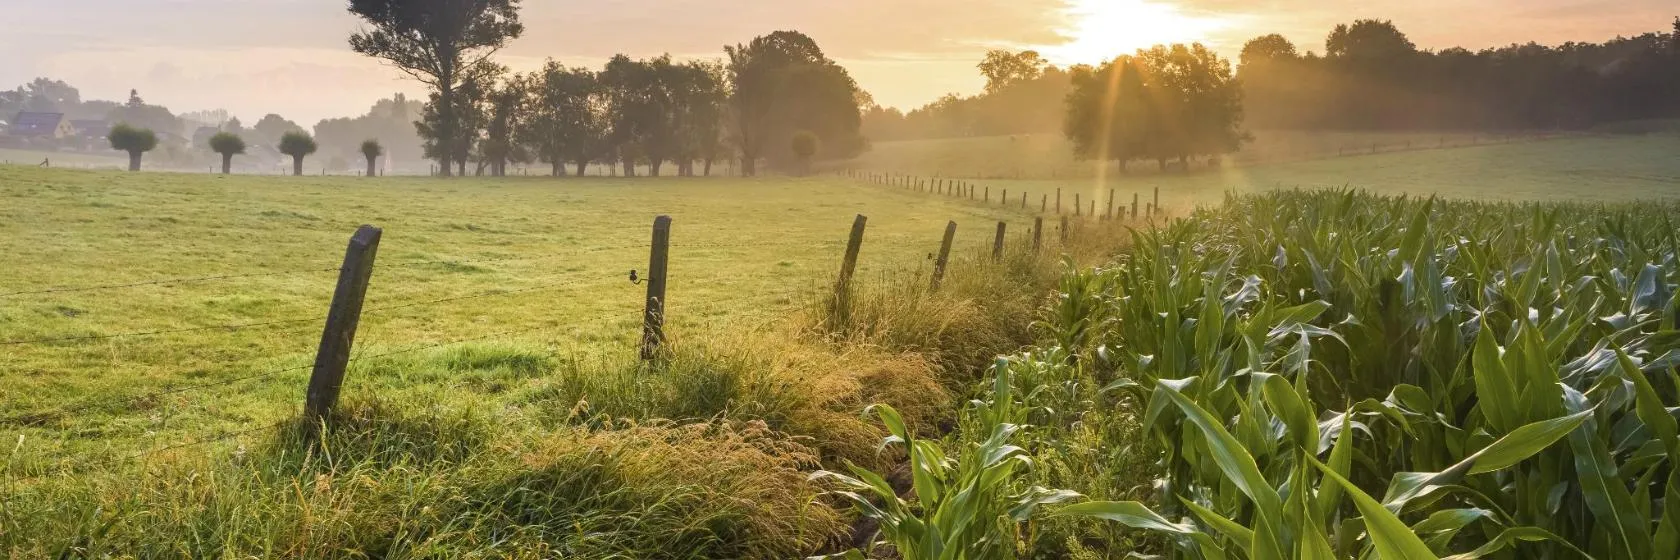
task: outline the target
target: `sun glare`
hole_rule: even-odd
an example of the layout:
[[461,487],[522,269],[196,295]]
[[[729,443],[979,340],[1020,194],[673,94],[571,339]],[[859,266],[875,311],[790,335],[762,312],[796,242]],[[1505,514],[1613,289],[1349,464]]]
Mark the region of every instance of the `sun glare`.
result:
[[1040,51],[1051,61],[1062,64],[1094,64],[1114,57],[1158,44],[1205,41],[1214,33],[1232,25],[1222,17],[1189,13],[1169,2],[1154,0],[1068,0],[1069,5],[1062,12],[1068,24],[1060,31],[1067,39],[1061,44],[1043,46]]

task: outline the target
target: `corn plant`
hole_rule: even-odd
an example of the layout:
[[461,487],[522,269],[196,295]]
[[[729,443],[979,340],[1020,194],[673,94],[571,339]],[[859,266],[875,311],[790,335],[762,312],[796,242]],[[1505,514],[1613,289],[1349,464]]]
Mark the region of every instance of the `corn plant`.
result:
[[[1061,512],[1097,516],[1169,536],[1177,553],[1200,558],[1566,558],[1631,559],[1680,557],[1680,529],[1665,509],[1680,505],[1675,408],[1680,402],[1680,332],[1676,331],[1677,246],[1669,203],[1619,207],[1434,201],[1358,193],[1286,191],[1238,198],[1157,229],[1136,232],[1129,257],[1103,269],[1069,271],[1071,289],[1041,327],[1058,344],[1077,341],[1113,381],[1103,389],[1145,403],[1140,419],[1163,454],[1154,502],[1106,501],[1069,506]],[[1059,407],[1112,406],[1112,398],[1070,400]],[[1069,300],[1107,304],[1106,311],[1077,309]]]
[[[870,407],[889,431],[882,448],[902,446],[907,452],[914,496],[904,498],[878,473],[847,463],[849,474],[819,470],[812,478],[829,481],[838,488],[833,493],[851,504],[863,515],[878,522],[881,530],[874,544],[890,546],[901,559],[912,560],[935,559],[968,560],[1016,558],[1018,525],[1029,520],[1039,507],[1079,497],[1078,493],[1025,485],[1022,474],[1033,465],[1024,448],[1013,444],[1027,410],[1016,397],[1007,362],[1001,362],[993,368],[992,391],[967,409],[965,433],[984,438],[978,441],[960,441],[957,457],[948,456],[938,441],[915,438],[897,412],[888,405]],[[829,558],[866,558],[864,551],[852,550]]]

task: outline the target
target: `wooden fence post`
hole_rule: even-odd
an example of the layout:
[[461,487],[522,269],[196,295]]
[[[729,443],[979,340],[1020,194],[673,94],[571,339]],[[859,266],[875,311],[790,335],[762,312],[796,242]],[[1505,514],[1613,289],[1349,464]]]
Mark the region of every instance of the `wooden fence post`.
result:
[[836,322],[830,325],[832,329],[849,321],[849,307],[850,283],[854,275],[857,261],[861,248],[867,220],[866,216],[860,214],[855,217],[850,233],[844,255],[841,269],[835,286],[834,301],[835,306],[831,316]]
[[1059,231],[1061,243],[1065,245],[1068,241],[1069,233],[1068,219],[1065,215],[1061,216],[1060,233]]
[[1047,212],[1048,208],[1048,194],[1041,195],[1041,213]]
[[984,187],[984,202],[988,204],[990,199],[989,192],[989,186]]
[[1075,216],[1081,216],[1081,209],[1080,194],[1075,192],[1074,197],[1074,204]]
[[1022,192],[1021,201],[1021,209],[1024,210],[1027,208],[1028,196],[1028,192]]
[[1042,216],[1035,217],[1035,220],[1033,230],[1033,250],[1036,254],[1041,248],[1042,242]]
[[936,260],[930,287],[930,291],[936,292],[939,288],[948,263],[949,254],[953,243],[957,225],[954,221],[949,221],[943,237],[940,251]]
[[994,241],[993,254],[994,261],[1001,261],[1003,256],[1006,228],[1006,221],[999,221],[997,225],[995,237]]
[[1096,217],[1097,215],[1095,211],[1095,199],[1089,201],[1089,209],[1087,213],[1087,217]]
[[1157,185],[1153,190],[1153,202],[1152,202],[1150,215],[1152,216],[1160,210],[1159,193],[1159,188]]
[[1008,200],[1007,189],[1003,189],[1000,195],[1000,205],[1006,206],[1008,204]]
[[1056,210],[1058,214],[1062,214],[1062,189],[1057,187],[1056,194]]
[[653,360],[657,355],[657,351],[664,341],[663,326],[666,303],[666,282],[671,222],[671,218],[665,214],[655,218],[652,231],[652,244],[649,264],[645,280],[647,287],[641,354],[642,360]]
[[366,292],[368,288],[382,230],[369,225],[363,225],[354,233],[349,242],[320,342],[306,394],[305,418],[316,423],[330,413],[337,402],[350,356]]
[[1134,198],[1131,210],[1131,218],[1135,220],[1138,216],[1139,209],[1140,205],[1139,197],[1140,197],[1139,193],[1134,192]]
[[1114,219],[1114,212],[1115,190],[1110,188],[1107,204],[1107,208],[1105,212],[1105,216],[1110,219]]

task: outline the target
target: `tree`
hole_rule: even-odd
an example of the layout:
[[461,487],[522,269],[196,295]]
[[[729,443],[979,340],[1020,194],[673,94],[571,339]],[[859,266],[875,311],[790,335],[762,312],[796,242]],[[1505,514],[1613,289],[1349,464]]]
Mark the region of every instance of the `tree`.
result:
[[[486,68],[473,72],[474,78],[460,83],[455,91],[453,107],[446,109],[441,102],[441,94],[433,92],[422,110],[420,119],[414,123],[416,134],[423,139],[422,150],[423,156],[442,162],[453,162],[459,175],[465,175],[467,164],[478,145],[489,118],[487,106],[488,97],[494,81],[503,69],[489,62],[483,62]],[[445,126],[442,119],[446,112],[456,119],[448,137],[444,133]],[[440,170],[440,175],[449,176],[449,169]]]
[[992,93],[1000,91],[1014,85],[1035,80],[1042,76],[1048,64],[1037,51],[1030,50],[1014,53],[1003,50],[990,50],[977,66],[987,80],[986,91]]
[[112,127],[107,138],[112,148],[116,150],[127,152],[130,158],[129,171],[140,171],[142,155],[156,148],[158,143],[156,135],[152,130],[133,127],[126,123],[120,123]]
[[812,159],[818,150],[820,140],[815,134],[809,131],[800,130],[793,135],[790,142],[790,147],[793,153],[801,160],[804,173],[809,175]]
[[1337,25],[1326,40],[1326,56],[1333,58],[1343,58],[1350,59],[1363,63],[1373,63],[1392,60],[1416,53],[1416,46],[1391,21],[1368,19],[1355,21],[1351,26],[1345,24]]
[[247,147],[245,142],[239,135],[228,132],[218,132],[209,138],[208,145],[212,151],[222,156],[222,174],[231,174],[231,162],[234,155],[245,153]]
[[488,92],[488,118],[486,122],[485,136],[480,143],[480,157],[482,164],[488,165],[493,176],[505,176],[507,163],[528,161],[526,146],[516,140],[517,131],[522,128],[527,117],[524,112],[527,87],[526,78],[516,75],[500,87]]
[[434,150],[444,176],[449,176],[450,162],[455,157],[464,169],[464,151],[454,146],[459,141],[456,90],[458,84],[478,82],[485,77],[476,73],[488,69],[489,57],[524,32],[518,17],[519,0],[349,0],[349,11],[366,21],[372,28],[351,35],[349,42],[355,52],[387,61],[403,72],[434,89],[436,114],[433,129],[437,146]]
[[773,162],[795,159],[786,143],[766,144],[769,139],[790,137],[794,130],[805,129],[818,135],[823,152],[846,158],[861,152],[865,143],[859,132],[862,120],[860,107],[866,99],[848,73],[827,57],[810,37],[794,31],[780,31],[753,39],[749,44],[725,47],[732,89],[730,102],[736,121],[735,137],[742,159],[742,174],[750,176],[756,174],[757,161],[767,156]]
[[307,156],[316,152],[318,147],[314,139],[307,133],[300,131],[292,131],[284,134],[280,139],[278,145],[278,151],[293,158],[294,168],[294,176],[301,176],[303,172],[303,159]]
[[527,102],[529,106],[528,122],[516,132],[521,143],[530,146],[539,160],[551,164],[553,176],[564,176],[567,162],[577,163],[577,175],[582,176],[589,161],[593,160],[605,134],[605,122],[602,107],[603,89],[595,73],[583,68],[568,69],[550,59],[541,70],[531,78]]
[[264,116],[252,127],[253,132],[261,139],[269,145],[276,145],[288,133],[305,131],[302,127],[294,122],[286,119],[279,115],[270,113]]
[[377,139],[368,139],[363,141],[360,147],[360,151],[367,163],[367,177],[377,177],[376,162],[379,157],[383,155],[384,149]]
[[1075,145],[1076,155],[1086,158],[1118,161],[1123,172],[1127,161],[1153,158],[1163,170],[1167,160],[1175,158],[1187,169],[1190,156],[1219,156],[1238,150],[1248,136],[1240,130],[1243,119],[1242,92],[1228,62],[1201,44],[1158,46],[1119,58],[1098,69],[1076,71],[1073,92],[1068,99],[1064,133]]

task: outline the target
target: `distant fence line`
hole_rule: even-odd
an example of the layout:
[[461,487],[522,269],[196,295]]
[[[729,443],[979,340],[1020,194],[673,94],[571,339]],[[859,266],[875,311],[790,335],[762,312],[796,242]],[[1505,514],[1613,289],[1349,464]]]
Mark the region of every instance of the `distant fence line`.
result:
[[[1056,188],[1053,200],[1049,193],[1041,193],[1037,201],[1037,212],[1108,220],[1145,219],[1162,215],[1159,186],[1153,187],[1151,201],[1147,203],[1141,202],[1141,193],[1133,192],[1129,211],[1124,199],[1116,199],[1117,189],[1108,189],[1106,201],[1099,214],[1098,200],[1094,198],[1082,202],[1081,193],[1072,193],[1070,205],[1064,206],[1063,188]],[[919,176],[894,173],[843,169],[833,172],[836,176],[862,181],[872,184],[900,188],[914,192],[931,194],[978,202],[988,205],[993,204],[993,188],[989,185],[981,185],[970,179]],[[1020,194],[1018,207],[1010,195],[1010,190],[1001,187],[997,190],[996,205],[1032,212],[1031,193],[1024,189],[1017,189]]]

